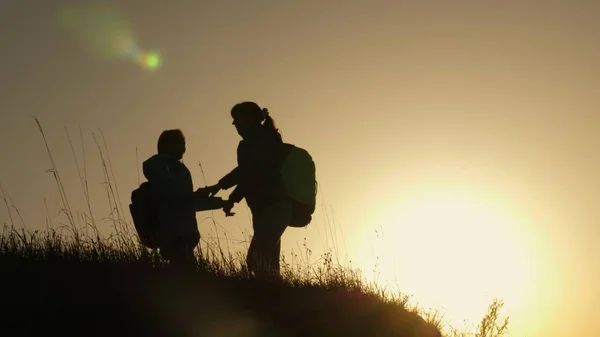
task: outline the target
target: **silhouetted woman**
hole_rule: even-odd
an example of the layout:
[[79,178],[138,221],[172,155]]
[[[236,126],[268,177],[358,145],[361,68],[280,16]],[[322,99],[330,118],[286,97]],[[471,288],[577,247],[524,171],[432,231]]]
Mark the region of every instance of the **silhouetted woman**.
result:
[[283,145],[282,138],[267,109],[261,109],[255,102],[243,102],[234,106],[231,110],[234,125],[238,133],[242,138],[237,149],[237,158],[238,166],[219,181],[217,185],[208,188],[214,193],[221,189],[236,187],[229,197],[229,205],[223,209],[229,213],[234,204],[245,198],[252,214],[254,232],[247,256],[247,263],[249,270],[259,277],[279,275],[281,237],[292,218],[292,205],[286,196],[280,176],[278,166],[282,157]]

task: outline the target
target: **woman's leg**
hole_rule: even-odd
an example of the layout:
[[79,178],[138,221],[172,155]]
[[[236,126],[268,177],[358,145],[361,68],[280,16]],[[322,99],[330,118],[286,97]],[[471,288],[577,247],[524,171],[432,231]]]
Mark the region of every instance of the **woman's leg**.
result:
[[292,210],[290,202],[282,202],[271,205],[260,210],[253,211],[253,220],[254,234],[248,251],[247,262],[249,270],[259,277],[278,276],[280,269],[280,261],[281,237],[291,220],[292,216]]

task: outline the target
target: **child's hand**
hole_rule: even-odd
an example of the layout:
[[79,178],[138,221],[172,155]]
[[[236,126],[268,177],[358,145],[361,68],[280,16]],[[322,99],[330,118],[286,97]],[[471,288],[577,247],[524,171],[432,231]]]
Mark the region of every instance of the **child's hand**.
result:
[[209,197],[211,197],[217,194],[221,189],[219,185],[217,184],[214,185],[205,187],[204,189],[208,194]]
[[220,189],[217,184],[212,186],[202,187],[197,189],[195,192],[198,196],[205,197],[211,197],[215,195]]
[[209,191],[205,190],[207,189],[205,188],[200,187],[202,188],[198,188],[194,193],[196,197],[203,198],[207,198],[209,195]]

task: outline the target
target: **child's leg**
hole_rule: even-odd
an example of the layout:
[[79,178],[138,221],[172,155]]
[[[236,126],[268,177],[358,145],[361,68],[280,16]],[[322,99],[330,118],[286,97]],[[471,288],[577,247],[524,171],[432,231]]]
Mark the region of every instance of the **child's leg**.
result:
[[163,258],[169,261],[171,265],[178,267],[183,267],[188,268],[195,267],[196,261],[194,254],[194,249],[198,242],[198,238],[178,237],[169,244],[163,248],[161,248],[161,254]]

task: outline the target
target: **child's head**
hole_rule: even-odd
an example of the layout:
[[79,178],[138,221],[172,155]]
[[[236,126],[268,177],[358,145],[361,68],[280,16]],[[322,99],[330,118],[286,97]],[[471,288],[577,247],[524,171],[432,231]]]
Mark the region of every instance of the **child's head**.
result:
[[159,154],[168,154],[178,159],[182,159],[183,156],[186,150],[185,138],[181,130],[177,129],[171,130],[166,130],[162,132],[158,140],[157,149]]

